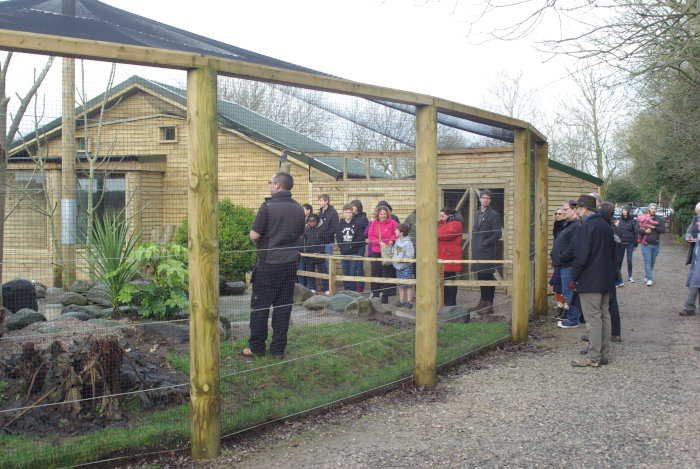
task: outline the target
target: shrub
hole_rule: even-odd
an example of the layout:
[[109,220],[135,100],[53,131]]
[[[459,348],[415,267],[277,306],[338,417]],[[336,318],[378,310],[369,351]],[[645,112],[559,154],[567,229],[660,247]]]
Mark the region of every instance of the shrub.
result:
[[[251,270],[256,261],[255,245],[250,241],[249,236],[250,229],[255,218],[255,211],[244,207],[235,205],[228,199],[223,199],[218,203],[219,255],[219,266],[220,274],[230,280],[243,281],[245,277],[245,273]],[[183,246],[187,246],[188,240],[188,230],[187,217],[177,228],[174,238],[174,242]]]
[[140,314],[144,317],[173,318],[177,312],[188,309],[187,286],[188,279],[186,264],[187,250],[178,244],[161,245],[152,242],[148,242],[137,247],[134,251],[133,255],[139,267],[149,273],[150,283],[137,287],[131,284],[122,294],[121,299],[126,302],[136,301],[141,305]]

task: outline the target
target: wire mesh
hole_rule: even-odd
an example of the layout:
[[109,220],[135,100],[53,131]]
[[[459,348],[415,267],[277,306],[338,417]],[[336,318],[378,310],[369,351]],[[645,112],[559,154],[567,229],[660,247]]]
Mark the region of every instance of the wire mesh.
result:
[[[1,465],[9,467],[31,465],[62,466],[188,445],[190,430],[190,342],[188,298],[188,141],[185,72],[76,60],[75,171],[67,186],[61,156],[67,144],[62,127],[60,67],[56,64],[25,113],[9,152],[6,195],[7,213],[2,264],[4,305],[9,311],[0,345],[2,365],[0,425],[13,435]],[[414,226],[416,201],[415,109],[353,97],[237,79],[218,78],[218,215],[219,250],[220,384],[221,433],[225,436],[383,388],[411,376],[413,369],[416,315],[413,259],[384,265],[380,246],[401,237],[416,247]],[[439,313],[438,364],[451,362],[485,345],[508,336],[511,301],[508,295],[513,244],[513,147],[494,138],[509,138],[480,126],[481,137],[467,131],[469,122],[440,113],[438,131],[438,202],[460,226],[455,236],[458,248],[446,258],[463,262],[445,276],[445,309]],[[297,238],[288,246],[251,242],[250,230],[273,225],[255,224],[277,184],[279,170],[292,175],[291,197],[320,217],[314,229],[310,215],[274,212],[286,218],[275,230]],[[473,231],[498,232],[493,264],[471,263]],[[491,204],[503,228],[479,230],[481,190],[491,190]],[[493,314],[469,314],[466,307],[480,303],[482,282],[494,278]],[[32,66],[17,62],[17,77],[32,77]],[[45,439],[58,428],[66,428],[64,439]],[[273,260],[287,252],[293,252],[293,263]],[[244,348],[263,357],[243,356]],[[252,328],[260,333],[251,341]]]

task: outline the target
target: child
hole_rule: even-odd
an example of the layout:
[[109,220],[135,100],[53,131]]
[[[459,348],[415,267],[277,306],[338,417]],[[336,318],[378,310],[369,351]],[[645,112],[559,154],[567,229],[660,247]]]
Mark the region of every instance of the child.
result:
[[[651,216],[651,211],[646,207],[641,213],[637,215],[637,219],[639,226],[639,230],[645,230],[651,227],[650,225],[656,226],[660,223],[654,220]],[[640,242],[644,245],[648,245],[647,240],[648,234],[638,234],[638,243]]]
[[[337,243],[339,247],[341,255],[348,256],[358,256],[358,247],[364,247],[364,226],[361,225],[354,216],[352,205],[346,204],[343,208],[343,218],[339,221],[337,230],[335,234]],[[341,264],[343,275],[352,276],[357,275],[353,270],[356,260],[341,260]],[[351,291],[356,291],[357,287],[357,281],[343,280],[344,290]]]
[[[324,254],[324,245],[322,238],[323,234],[321,228],[322,222],[317,214],[312,213],[308,216],[306,225],[304,231],[304,253]],[[318,268],[318,273],[327,274],[324,258],[306,257],[305,263],[307,272],[315,272]],[[308,287],[315,287],[317,283],[316,278],[308,277],[307,281]],[[322,286],[324,291],[328,294],[328,279],[323,279]],[[315,288],[310,288],[311,292],[315,293]]]
[[[393,259],[413,259],[415,255],[414,247],[409,236],[410,228],[408,224],[402,223],[397,226],[396,231],[397,240],[395,241],[393,249]],[[394,305],[398,307],[412,308],[413,289],[412,285],[399,284],[399,301]],[[395,260],[392,264],[396,270],[396,277],[400,279],[413,279],[413,263],[399,262]]]
[[[298,283],[305,287],[309,286],[311,286],[311,282],[310,278],[304,277],[306,276],[299,275],[297,279]],[[313,209],[311,205],[305,202],[302,206],[305,216],[305,221],[307,220],[309,215],[311,214]],[[298,270],[302,271],[306,271],[306,257],[302,256],[301,255],[298,266]]]

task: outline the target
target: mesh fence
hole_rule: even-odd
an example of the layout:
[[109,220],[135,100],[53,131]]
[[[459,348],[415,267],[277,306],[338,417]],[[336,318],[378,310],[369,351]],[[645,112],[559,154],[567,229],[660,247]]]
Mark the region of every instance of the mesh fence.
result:
[[[190,352],[188,279],[188,140],[185,72],[76,60],[75,136],[62,131],[61,66],[57,60],[25,112],[9,151],[2,267],[3,303],[7,311],[0,346],[0,425],[4,429],[2,467],[63,466],[187,447],[190,435]],[[218,83],[218,215],[219,245],[220,387],[222,436],[226,436],[381,389],[412,377],[415,343],[415,212],[416,204],[415,109],[348,96],[221,77]],[[508,293],[513,245],[513,146],[487,137],[513,137],[442,113],[438,119],[438,205],[445,209],[437,214],[439,258],[453,260],[434,267],[444,270],[443,309],[439,312],[438,365],[445,364],[510,335],[511,302]],[[20,93],[45,58],[18,60],[8,76]],[[492,245],[494,263],[473,263],[471,240],[475,230]],[[497,223],[482,226],[480,192],[488,188]],[[75,170],[68,175],[61,156],[68,143],[75,144]],[[490,305],[474,281],[492,280]],[[292,175],[291,195],[284,192],[290,184],[278,171]],[[482,314],[469,314],[466,307],[478,304]],[[251,231],[261,236],[255,245]]]

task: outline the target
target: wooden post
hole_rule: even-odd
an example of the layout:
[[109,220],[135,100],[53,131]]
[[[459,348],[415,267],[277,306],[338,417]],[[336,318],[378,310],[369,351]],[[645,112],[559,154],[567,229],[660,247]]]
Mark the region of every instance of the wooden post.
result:
[[[62,77],[63,82],[62,101],[62,144],[61,177],[61,245],[63,263],[62,284],[64,288],[68,288],[76,278],[76,255],[74,234],[77,234],[77,211],[75,165],[76,150],[75,133],[75,60],[71,58],[63,58]],[[88,142],[85,142],[86,152],[88,151]],[[70,1],[65,6],[70,9]],[[70,10],[66,13],[70,15]],[[55,277],[54,282],[58,281]]]
[[328,279],[329,291],[329,296],[334,296],[336,289],[336,259],[332,257],[328,258],[329,264],[328,273],[329,277]]
[[188,226],[190,297],[190,345],[191,367],[190,375],[191,401],[191,452],[194,459],[209,459],[220,455],[220,423],[219,304],[218,277],[219,266],[218,237],[217,96],[217,73],[207,68],[188,71],[187,80],[188,146]]
[[516,129],[514,145],[514,204],[513,208],[514,218],[513,229],[518,235],[514,238],[513,255],[512,326],[512,340],[517,343],[527,342],[527,336],[529,312],[529,280],[530,262],[529,258],[530,236],[530,131],[526,129]]
[[443,308],[444,304],[444,281],[445,283],[444,274],[444,268],[445,264],[439,263],[437,266],[438,283],[437,298],[438,296],[437,307],[438,311]]
[[437,383],[436,373],[437,351],[437,295],[438,289],[437,268],[437,223],[436,216],[438,212],[437,195],[437,112],[435,106],[416,106],[416,212],[417,246],[416,251],[420,253],[417,259],[416,266],[417,275],[416,302],[415,363],[414,376],[416,385],[434,387]]
[[539,141],[535,146],[535,239],[534,248],[535,252],[534,293],[534,316],[541,316],[547,314],[547,291],[548,281],[547,277],[548,257],[548,204],[548,143]]

